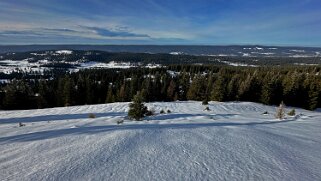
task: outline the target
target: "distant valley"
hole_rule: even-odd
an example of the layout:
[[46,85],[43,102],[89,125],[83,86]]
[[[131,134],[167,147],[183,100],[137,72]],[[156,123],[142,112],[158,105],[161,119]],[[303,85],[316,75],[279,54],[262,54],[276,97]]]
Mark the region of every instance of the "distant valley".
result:
[[127,46],[113,45],[107,46],[67,45],[31,45],[27,46],[0,46],[0,73],[9,74],[15,72],[32,72],[37,74],[41,74],[45,71],[49,71],[53,69],[59,69],[72,72],[90,68],[114,68],[147,67],[152,68],[174,64],[219,65],[253,67],[274,65],[288,65],[299,66],[308,65],[313,66],[321,64],[320,48],[294,47],[241,46],[147,46]]

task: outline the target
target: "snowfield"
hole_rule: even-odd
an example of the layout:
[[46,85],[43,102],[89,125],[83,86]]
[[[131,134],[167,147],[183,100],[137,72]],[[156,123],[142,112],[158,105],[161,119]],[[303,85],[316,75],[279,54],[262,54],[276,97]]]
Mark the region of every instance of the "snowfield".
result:
[[[139,122],[130,121],[126,119],[128,108],[128,103],[118,103],[99,105],[79,106],[38,110],[14,111],[0,111],[0,180],[306,180],[321,180],[321,112],[312,112],[296,108],[297,116],[287,118],[281,121],[274,118],[275,107],[246,102],[233,102],[225,103],[211,102],[209,106],[210,111],[205,111],[200,102],[188,102],[156,103],[147,104],[149,108],[154,108],[158,113],[161,109],[173,111],[172,113],[153,116]],[[93,119],[88,118],[88,113],[94,113],[97,117]],[[123,124],[117,125],[118,120],[124,120]],[[19,122],[26,125],[22,127],[17,127]],[[269,115],[262,115],[264,111],[269,111]]]
[[69,55],[73,53],[73,51],[69,50],[60,50],[55,52],[58,54],[68,54]]

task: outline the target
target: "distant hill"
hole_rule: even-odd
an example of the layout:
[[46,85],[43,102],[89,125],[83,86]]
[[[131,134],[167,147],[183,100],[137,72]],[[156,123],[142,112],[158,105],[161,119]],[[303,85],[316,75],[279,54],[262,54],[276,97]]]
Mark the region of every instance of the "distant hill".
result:
[[41,51],[48,50],[59,50],[63,49],[74,50],[92,50],[112,52],[119,52],[142,53],[163,53],[177,55],[177,54],[200,55],[221,56],[244,57],[321,57],[321,47],[289,47],[269,46],[249,45],[217,46],[213,46],[175,45],[10,45],[6,46],[2,45],[0,48],[0,53],[15,52]]

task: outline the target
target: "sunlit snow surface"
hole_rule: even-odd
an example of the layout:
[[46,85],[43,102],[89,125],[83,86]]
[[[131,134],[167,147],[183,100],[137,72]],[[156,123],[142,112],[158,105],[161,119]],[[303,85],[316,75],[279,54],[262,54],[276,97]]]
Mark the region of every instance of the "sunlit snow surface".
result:
[[70,50],[60,50],[55,52],[58,54],[71,54],[74,52]]
[[[50,67],[46,67],[46,65],[48,65],[52,63],[57,63],[59,62],[53,62],[46,60],[41,60],[31,63],[26,60],[18,60],[14,61],[10,60],[0,60],[0,73],[11,74],[9,73],[18,72],[28,72],[28,73],[37,71],[41,73],[45,71],[46,70],[50,70],[54,68]],[[157,64],[149,64],[142,66],[144,65],[138,64],[133,64],[129,62],[117,62],[113,61],[106,63],[97,62],[93,61],[89,61],[83,62],[84,61],[69,62],[61,61],[60,63],[64,63],[69,64],[74,66],[74,68],[67,69],[72,72],[76,72],[82,69],[88,69],[111,68],[109,69],[116,68],[125,69],[133,67],[141,67],[154,68],[161,67],[161,65]]]
[[[102,105],[82,106],[24,111],[0,111],[0,180],[306,180],[321,180],[321,153],[321,113],[296,109],[298,116],[294,117],[289,117],[281,121],[274,118],[275,108],[254,103],[221,103],[211,102],[209,107],[212,111],[205,111],[200,102],[175,102],[171,103],[148,103],[148,107],[158,112],[162,109],[172,111],[172,113],[153,116],[139,122],[128,121],[125,117],[128,110],[128,103],[118,103]],[[96,119],[87,118],[89,113],[95,113]],[[125,120],[123,124],[117,125],[117,120]],[[18,122],[22,122],[26,126],[18,127]],[[267,110],[270,114],[262,115]]]

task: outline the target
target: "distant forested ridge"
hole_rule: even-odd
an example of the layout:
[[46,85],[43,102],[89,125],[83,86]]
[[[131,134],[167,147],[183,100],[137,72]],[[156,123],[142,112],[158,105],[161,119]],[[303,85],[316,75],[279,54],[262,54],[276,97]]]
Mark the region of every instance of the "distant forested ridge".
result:
[[95,104],[131,101],[134,95],[139,91],[142,93],[144,101],[148,102],[155,101],[197,100],[202,101],[206,100],[211,101],[249,101],[262,103],[270,105],[276,105],[283,101],[286,105],[300,107],[311,110],[321,107],[321,66],[315,66],[251,67],[237,67],[206,65],[168,65],[167,67],[153,68],[105,69],[93,69],[83,70],[74,73],[56,72],[49,72],[41,76],[28,77],[28,75],[20,74],[16,78],[9,81],[0,83],[0,105],[1,109],[9,110],[14,109],[29,109],[90,104]]
[[95,50],[100,51],[117,53],[121,52],[138,53],[163,54],[169,54],[174,52],[183,54],[188,55],[223,55],[227,55],[241,57],[245,55],[257,56],[258,57],[288,57],[295,56],[299,55],[307,57],[311,57],[320,56],[321,51],[321,47],[300,47],[272,46],[250,45],[231,45],[227,46],[195,45],[0,45],[0,53],[7,53],[12,52],[16,53],[21,52],[32,52],[54,50],[67,50],[84,51],[88,51]]
[[[311,54],[309,57],[304,54],[294,54],[290,56],[283,56],[269,55],[269,53],[252,52],[252,55],[246,56],[241,56],[244,54],[237,56],[233,54],[215,54],[211,55],[207,54],[196,55],[190,54],[185,54],[181,52],[174,52],[178,54],[160,53],[141,53],[121,52],[91,51],[73,50],[71,54],[57,53],[53,50],[47,51],[16,52],[0,54],[0,68],[1,66],[1,61],[8,60],[18,61],[25,60],[30,63],[34,63],[38,61],[45,60],[51,62],[51,66],[55,66],[59,68],[71,68],[77,63],[95,61],[95,62],[108,63],[112,61],[121,62],[139,63],[143,65],[150,64],[170,65],[175,64],[196,64],[219,65],[249,66],[283,65],[321,65],[321,48],[319,52],[315,52],[319,54]],[[71,65],[66,65],[71,63]]]

